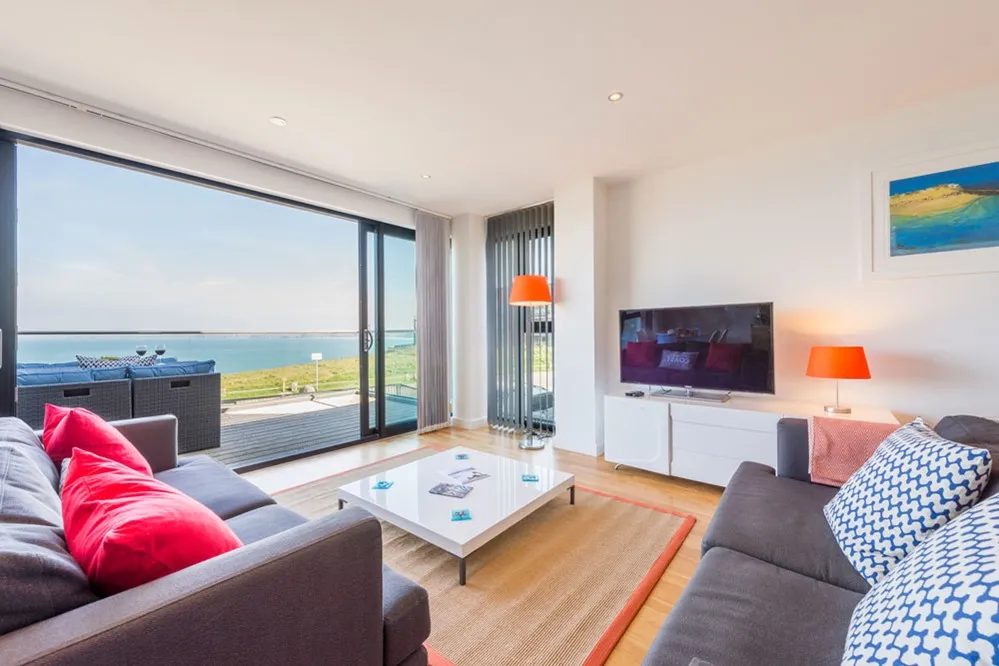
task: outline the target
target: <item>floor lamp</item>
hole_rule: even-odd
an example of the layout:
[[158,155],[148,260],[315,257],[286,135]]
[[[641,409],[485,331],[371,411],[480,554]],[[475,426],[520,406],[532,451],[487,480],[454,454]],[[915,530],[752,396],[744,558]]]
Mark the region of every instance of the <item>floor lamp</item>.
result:
[[533,384],[533,359],[534,307],[547,306],[553,302],[547,278],[542,275],[522,275],[514,277],[509,300],[510,305],[528,308],[529,332],[521,331],[522,339],[527,336],[526,371],[521,375],[522,389],[526,388],[527,402],[527,436],[519,443],[520,449],[535,450],[544,449],[545,440],[534,435],[533,418],[534,405]]

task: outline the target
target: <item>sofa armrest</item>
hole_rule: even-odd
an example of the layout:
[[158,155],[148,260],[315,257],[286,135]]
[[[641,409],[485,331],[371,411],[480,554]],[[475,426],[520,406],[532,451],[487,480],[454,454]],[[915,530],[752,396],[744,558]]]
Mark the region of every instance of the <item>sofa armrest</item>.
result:
[[178,462],[178,421],[175,415],[159,415],[111,422],[110,424],[120,431],[139,451],[146,459],[155,474],[176,467]]
[[777,477],[784,477],[806,482],[810,482],[809,463],[808,420],[799,418],[783,418],[778,422],[777,431]]
[[365,666],[382,663],[383,648],[381,527],[377,520],[360,508],[351,508],[288,530],[168,576],[0,637],[0,652],[4,665],[142,664],[152,666],[180,664],[337,664]]

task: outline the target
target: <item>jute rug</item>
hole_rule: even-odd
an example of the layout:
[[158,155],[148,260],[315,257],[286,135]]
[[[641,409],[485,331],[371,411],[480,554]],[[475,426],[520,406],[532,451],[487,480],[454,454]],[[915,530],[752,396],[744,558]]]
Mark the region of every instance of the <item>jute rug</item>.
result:
[[[568,505],[568,499],[555,499],[469,557],[467,586],[457,584],[457,565],[455,557],[387,523],[383,523],[384,560],[389,566],[425,587],[429,594],[433,630],[428,641],[432,664],[466,666],[505,664],[603,664],[694,525],[694,518],[577,486],[576,506]],[[311,517],[336,511],[336,488],[348,481],[431,454],[434,450],[420,450],[380,463],[274,494],[278,502]]]

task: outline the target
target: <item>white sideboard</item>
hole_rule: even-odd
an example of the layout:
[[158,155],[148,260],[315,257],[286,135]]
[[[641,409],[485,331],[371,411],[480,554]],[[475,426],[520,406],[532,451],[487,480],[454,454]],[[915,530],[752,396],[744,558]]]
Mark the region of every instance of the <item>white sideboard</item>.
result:
[[[734,397],[724,403],[702,403],[675,397],[648,397],[635,398],[609,394],[605,399],[605,459],[609,462],[725,487],[740,463],[749,460],[776,467],[778,421],[785,417],[831,416],[824,412],[822,406],[774,399]],[[850,415],[838,415],[833,418],[891,423],[898,423],[892,412],[882,409],[858,408]]]

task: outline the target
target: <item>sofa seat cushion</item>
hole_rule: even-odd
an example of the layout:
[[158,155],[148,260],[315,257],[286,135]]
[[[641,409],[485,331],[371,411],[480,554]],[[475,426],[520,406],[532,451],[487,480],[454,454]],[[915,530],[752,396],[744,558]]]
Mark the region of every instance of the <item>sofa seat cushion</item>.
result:
[[156,478],[188,495],[198,501],[224,520],[266,505],[274,504],[274,500],[268,495],[251,483],[243,479],[223,465],[206,456],[194,456],[180,461],[177,467],[155,474]]
[[808,664],[812,666],[838,666],[841,660],[851,614],[864,595],[818,581],[725,548],[715,547],[705,554],[696,571],[657,635],[644,661],[643,666],[689,666],[695,657],[714,665],[769,666],[780,664]]
[[842,552],[823,514],[823,508],[837,492],[836,488],[776,477],[773,468],[747,461],[739,467],[726,488],[702,542],[702,552],[721,546],[815,579],[864,594],[871,586],[853,567]]
[[268,505],[238,515],[226,520],[226,524],[230,527],[243,544],[249,544],[279,533],[308,522],[306,518],[291,510],[279,505]]
[[414,652],[419,650],[430,634],[430,617],[428,596],[426,590],[383,564],[383,577],[384,663],[388,666],[396,666],[403,663]]
[[0,418],[0,591],[0,635],[60,614],[97,600],[82,569],[70,554],[64,537],[60,498],[56,490],[58,471],[45,452],[39,439],[24,422],[13,418]]

